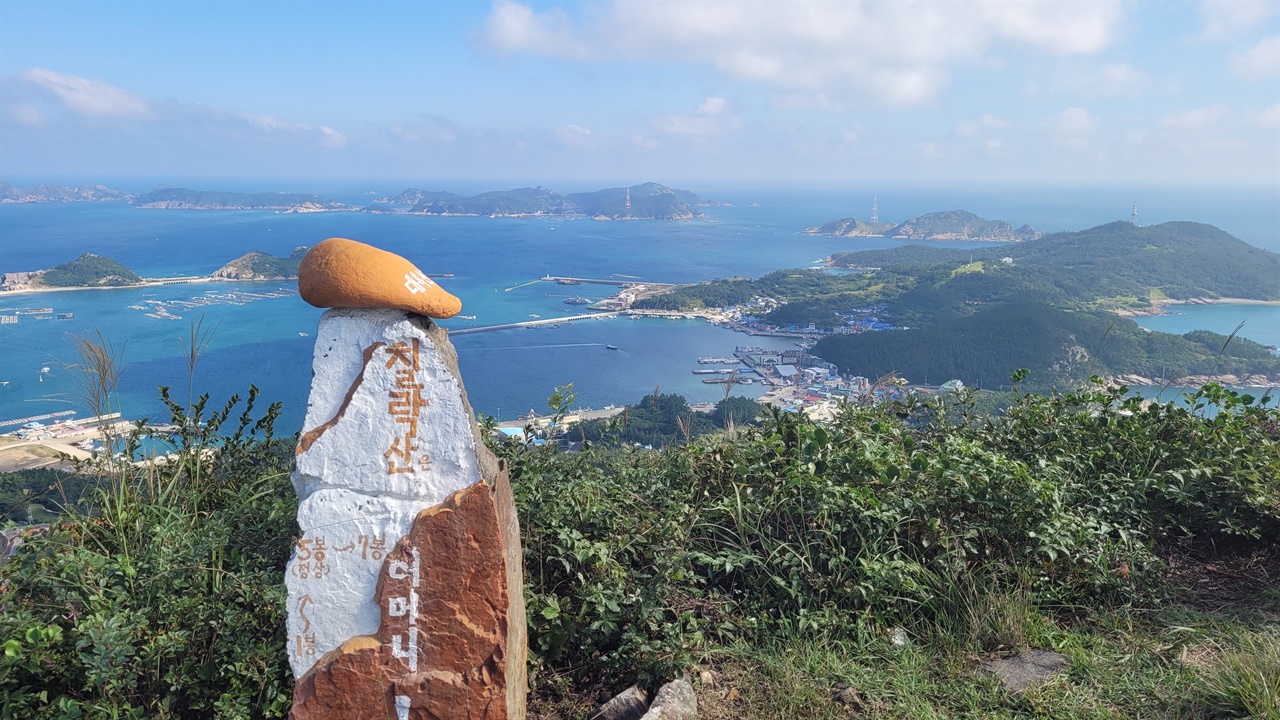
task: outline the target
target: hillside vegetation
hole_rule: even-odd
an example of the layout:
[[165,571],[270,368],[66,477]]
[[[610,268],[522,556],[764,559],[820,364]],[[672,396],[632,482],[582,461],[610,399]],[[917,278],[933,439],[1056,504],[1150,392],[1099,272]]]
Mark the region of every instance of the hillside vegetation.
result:
[[[689,219],[702,215],[693,206],[707,203],[696,194],[650,182],[634,186],[611,188],[588,192],[563,194],[542,186],[487,192],[472,196],[464,196],[452,193],[409,188],[396,195],[381,198],[365,210],[373,212],[394,212],[407,206],[410,213],[439,215],[520,216],[532,215],[541,216],[581,215],[600,219]],[[629,192],[631,207],[626,206]]]
[[50,287],[86,287],[123,286],[137,284],[143,281],[136,273],[113,259],[89,253],[85,253],[74,260],[54,267],[40,275],[38,284]]
[[928,240],[959,240],[981,242],[1014,242],[1033,239],[1040,235],[1033,228],[1026,226],[1015,229],[1008,221],[988,220],[966,210],[953,210],[927,213],[900,223],[873,223],[853,217],[845,218],[806,229],[807,234],[828,235],[843,237],[876,236]]
[[[1280,300],[1280,255],[1254,247],[1213,226],[1189,222],[1173,222],[1147,227],[1117,222],[1078,232],[1054,234],[1026,242],[990,248],[960,249],[912,247],[833,254],[832,262],[839,266],[875,267],[928,277],[939,293],[933,305],[948,305],[973,300],[992,302],[1038,295],[1043,302],[1087,304],[1118,308],[1149,308],[1152,300],[1164,297],[1176,299],[1229,297],[1268,300]],[[962,278],[954,287],[944,287],[956,266],[982,261],[982,273]]]
[[200,191],[181,188],[164,188],[136,197],[131,201],[133,205],[144,208],[189,209],[257,209],[293,211],[302,210],[330,210],[349,209],[347,205],[312,194],[288,193],[248,193],[217,191]]
[[[598,694],[639,682],[647,686],[709,663],[722,685],[701,685],[707,717],[847,718],[856,700],[861,718],[1032,717],[1078,718],[1274,716],[1280,673],[1274,618],[1280,603],[1264,574],[1280,566],[1273,542],[1280,529],[1280,413],[1211,384],[1190,398],[1190,408],[1146,403],[1117,391],[1022,398],[998,419],[972,416],[964,394],[949,405],[905,403],[849,408],[832,426],[769,410],[760,424],[658,451],[590,446],[578,454],[506,441],[494,447],[509,466],[522,525],[533,688],[531,718],[588,718]],[[291,443],[271,440],[274,407],[259,417],[252,391],[243,414],[234,400],[216,412],[170,403],[183,448],[171,463],[146,472],[125,464],[101,468],[106,480],[0,567],[0,703],[9,718],[284,718],[292,685],[285,653],[283,571],[297,533],[288,472]],[[1030,647],[1052,647],[1069,655],[1070,672],[1027,694],[1012,696],[975,669],[979,659]],[[1223,579],[1208,562],[1230,563],[1231,590],[1197,602],[1191,594]],[[830,696],[852,685],[852,698],[836,704]]]
[[1101,313],[1070,312],[1038,304],[1008,304],[982,310],[956,320],[907,331],[835,336],[821,339],[812,352],[837,365],[844,372],[873,378],[896,373],[915,382],[938,384],[956,378],[989,390],[1011,386],[1010,376],[1019,368],[1035,368],[1028,383],[1037,387],[1073,387],[1095,376],[1134,374],[1166,381],[1193,376],[1234,375],[1242,381],[1251,376],[1264,376],[1280,383],[1280,359],[1252,341],[1199,330],[1182,336],[1145,331],[1133,321]]
[[252,251],[228,263],[210,275],[215,279],[238,280],[279,280],[296,278],[300,264],[308,249],[306,246],[299,246],[288,257],[276,257],[262,251]]

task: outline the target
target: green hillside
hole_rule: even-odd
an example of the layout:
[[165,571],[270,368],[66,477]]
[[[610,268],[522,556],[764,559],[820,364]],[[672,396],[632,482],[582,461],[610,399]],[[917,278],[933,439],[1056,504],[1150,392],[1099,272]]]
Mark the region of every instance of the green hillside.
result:
[[[592,192],[571,194],[565,197],[579,211],[588,216],[601,216],[617,219],[629,218],[640,219],[688,219],[702,215],[693,206],[704,202],[701,198],[687,191],[677,190],[655,183],[645,183],[637,186],[610,188]],[[629,192],[631,202],[630,210],[626,206],[626,199]]]
[[[1144,228],[1118,221],[1080,232],[1055,234],[1035,240],[992,248],[958,249],[911,247],[836,254],[831,257],[835,265],[895,269],[929,276],[942,296],[929,299],[927,289],[908,299],[922,301],[925,306],[1017,300],[1034,295],[1050,303],[1093,304],[1100,308],[1142,308],[1164,297],[1175,299],[1232,297],[1271,300],[1280,299],[1280,255],[1250,245],[1210,225],[1178,221]],[[953,287],[943,289],[956,267],[982,261],[982,272],[968,275]]]
[[125,286],[141,283],[142,279],[131,270],[113,259],[85,252],[75,260],[57,266],[43,273],[38,280],[38,284],[50,287],[88,287]]
[[210,275],[215,279],[238,280],[271,280],[296,278],[301,261],[309,248],[302,246],[297,248],[288,257],[276,257],[262,251],[251,251],[225,265]]
[[1145,331],[1131,320],[1100,313],[1072,312],[1036,304],[1011,303],[979,311],[967,317],[911,330],[828,337],[820,341],[812,352],[839,366],[842,371],[873,378],[895,373],[913,382],[938,384],[955,378],[986,389],[1009,387],[1014,370],[1027,367],[1033,372],[1027,383],[1037,387],[1073,387],[1093,375],[1136,374],[1151,378],[1175,379],[1192,375],[1265,375],[1280,381],[1280,360],[1252,341],[1199,331],[1182,336]]
[[569,210],[564,196],[543,186],[492,191],[469,197],[464,197],[443,193],[433,193],[412,207],[411,212],[420,213],[462,215],[503,215],[564,214]]
[[328,210],[349,209],[341,203],[312,194],[286,193],[247,193],[216,191],[200,191],[181,188],[165,188],[137,197],[132,201],[135,206],[146,208],[185,209],[251,209],[294,210],[301,208],[316,210]]

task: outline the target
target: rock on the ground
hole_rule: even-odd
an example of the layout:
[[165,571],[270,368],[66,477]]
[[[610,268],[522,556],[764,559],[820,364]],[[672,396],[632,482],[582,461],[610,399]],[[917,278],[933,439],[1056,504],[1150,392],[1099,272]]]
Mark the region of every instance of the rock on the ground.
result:
[[695,692],[690,682],[684,679],[677,679],[662,686],[657,693],[654,700],[647,713],[643,716],[641,720],[697,720],[697,701]]
[[1031,649],[1011,657],[986,661],[980,664],[981,669],[996,676],[1007,690],[1014,692],[1020,692],[1043,683],[1069,666],[1069,660],[1063,655],[1052,651],[1040,649]]
[[617,695],[601,706],[592,720],[640,720],[648,710],[647,693],[642,689],[634,685]]

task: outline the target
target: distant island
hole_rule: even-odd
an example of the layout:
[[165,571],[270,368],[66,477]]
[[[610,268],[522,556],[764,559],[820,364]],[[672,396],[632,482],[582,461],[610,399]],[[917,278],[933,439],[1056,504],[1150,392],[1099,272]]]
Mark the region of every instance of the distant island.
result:
[[198,191],[177,188],[157,190],[135,198],[131,202],[135,207],[155,209],[271,210],[292,213],[319,212],[356,209],[351,206],[310,194],[282,193],[249,193]]
[[0,274],[0,290],[84,288],[89,287],[125,287],[144,283],[143,279],[131,270],[113,259],[85,252],[76,259],[50,269],[27,272],[16,272]]
[[83,186],[72,188],[51,184],[43,184],[24,190],[5,182],[0,182],[0,203],[6,204],[15,203],[56,203],[129,201],[133,195],[101,185]]
[[380,198],[367,207],[351,205],[312,194],[290,193],[249,193],[163,188],[139,195],[111,189],[101,185],[75,188],[46,184],[25,190],[0,182],[0,203],[64,203],[98,201],[120,201],[145,209],[213,210],[265,210],[283,213],[303,213],[349,211],[436,216],[542,217],[587,217],[598,220],[689,220],[705,216],[696,208],[723,205],[705,199],[692,192],[650,182],[637,185],[564,195],[542,186],[487,192],[472,196],[410,188],[395,195]]
[[74,260],[46,270],[0,273],[0,292],[26,292],[77,289],[117,288],[185,282],[220,281],[271,281],[296,279],[299,264],[309,248],[301,245],[286,257],[276,257],[262,251],[251,251],[233,260],[207,276],[192,276],[176,278],[143,278],[126,266],[111,258],[86,252]]
[[851,217],[829,222],[817,227],[810,227],[805,230],[806,234],[842,237],[883,237],[919,240],[936,240],[986,242],[1020,242],[1041,237],[1042,233],[1027,225],[1015,229],[1009,222],[995,220],[988,220],[964,210],[927,213],[898,224],[878,222],[874,223]]
[[302,259],[308,250],[308,246],[299,246],[287,257],[276,257],[262,251],[252,251],[226,264],[211,274],[210,278],[215,280],[250,281],[288,280],[297,278],[298,269]]
[[704,215],[695,208],[712,204],[692,192],[671,188],[655,183],[645,183],[640,185],[564,195],[542,186],[484,193],[469,197],[441,191],[426,191],[414,188],[377,200],[364,211],[371,212],[433,215],[457,215],[507,217],[585,216],[600,220],[656,219],[663,220],[689,220]]

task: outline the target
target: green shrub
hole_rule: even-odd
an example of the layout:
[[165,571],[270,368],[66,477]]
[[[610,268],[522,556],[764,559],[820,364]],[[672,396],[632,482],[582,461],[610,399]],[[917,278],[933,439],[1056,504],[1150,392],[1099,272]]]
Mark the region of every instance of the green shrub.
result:
[[668,675],[716,641],[815,631],[828,636],[853,635],[872,627],[955,628],[977,650],[1018,645],[1034,605],[1121,606],[1160,581],[1158,549],[1204,552],[1256,545],[1280,534],[1280,448],[1276,413],[1254,399],[1210,385],[1193,395],[1191,409],[1126,397],[1122,389],[1018,398],[1001,418],[971,416],[971,397],[848,407],[834,424],[825,427],[777,410],[768,411],[761,425],[652,452],[591,446],[576,455],[506,443],[497,448],[510,464],[524,531],[532,650],[536,662],[588,678]]
[[[239,398],[205,416],[206,395],[188,409],[173,405],[173,423],[181,429],[181,442],[171,460],[137,469],[126,461],[104,459],[105,485],[92,492],[87,510],[69,506],[44,536],[29,539],[0,570],[0,644],[0,700],[4,718],[280,718],[287,710],[292,682],[285,655],[283,571],[293,540],[295,503],[288,480],[289,448],[271,438],[278,405],[253,419],[257,388],[251,388],[244,410],[231,434],[218,434]],[[140,423],[125,441],[134,450],[145,427]]]

